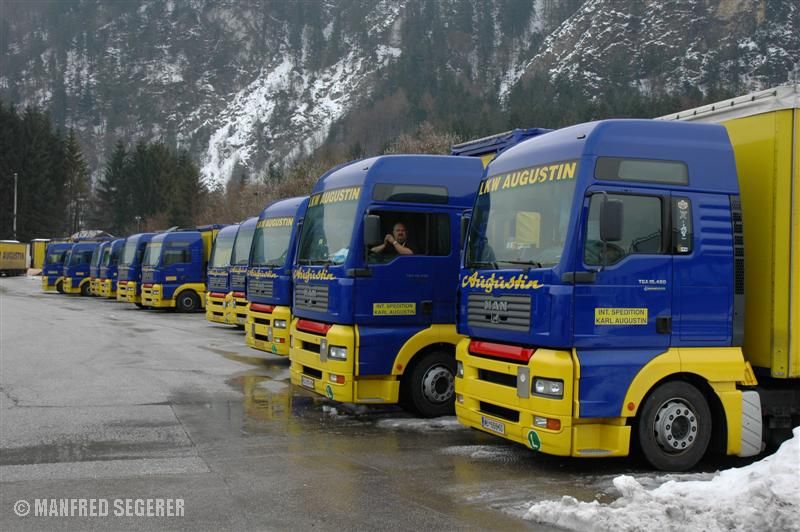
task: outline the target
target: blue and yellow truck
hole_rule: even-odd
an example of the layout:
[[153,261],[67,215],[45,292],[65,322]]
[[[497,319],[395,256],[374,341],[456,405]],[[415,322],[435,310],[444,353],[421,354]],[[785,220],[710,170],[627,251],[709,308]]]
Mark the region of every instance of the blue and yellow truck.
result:
[[277,201],[267,206],[258,217],[252,241],[246,284],[247,315],[245,328],[246,344],[255,349],[283,356],[289,356],[289,335],[292,318],[291,304],[292,298],[292,272],[301,222],[308,203],[308,197],[294,197]]
[[72,246],[72,242],[63,242],[53,241],[48,244],[42,273],[42,290],[46,292],[53,291],[63,293],[63,278],[64,262],[68,253]]
[[522,444],[545,454],[581,457],[626,456],[637,447],[654,468],[679,471],[693,468],[708,451],[750,457],[790,433],[800,422],[800,350],[797,333],[800,329],[800,214],[797,87],[757,97],[748,97],[677,115],[679,119],[719,122],[723,125],[646,120],[606,120],[565,128],[519,144],[489,164],[473,210],[458,288],[458,331],[467,336],[457,348],[456,413],[461,423]]
[[203,310],[205,305],[207,267],[214,241],[222,226],[218,225],[210,225],[191,229],[183,229],[156,234],[146,247],[142,265],[142,306],[150,308],[174,308],[181,312],[191,312]]
[[96,251],[103,241],[102,240],[80,240],[72,245],[68,252],[64,262],[63,273],[63,289],[66,294],[86,296],[91,295],[91,286],[90,271],[92,260]]
[[93,251],[90,263],[89,272],[89,295],[94,296],[100,296],[100,291],[99,285],[100,283],[100,265],[102,258],[104,248],[108,247],[111,243],[106,241],[107,242],[101,242]]
[[141,295],[142,261],[146,247],[156,233],[137,233],[126,238],[118,268],[117,293],[116,298],[118,302],[128,302],[142,308]]
[[455,328],[455,307],[462,217],[470,209],[484,170],[481,160],[474,157],[399,155],[363,159],[333,169],[320,177],[309,199],[295,261],[290,353],[292,382],[336,401],[356,403],[399,403],[422,416],[436,416],[453,412],[454,348],[461,338]]
[[98,295],[105,298],[111,298],[115,299],[117,294],[118,272],[119,263],[124,249],[126,239],[122,238],[114,240],[103,248],[103,254],[101,258],[99,273]]
[[207,288],[205,310],[206,319],[212,322],[226,324],[226,309],[229,291],[229,273],[233,248],[240,224],[233,224],[225,227],[220,230],[213,244],[207,271]]
[[247,274],[248,270],[251,248],[258,218],[254,215],[241,223],[238,231],[231,256],[231,264],[229,272],[229,290],[225,310],[226,323],[244,328],[248,314],[248,303],[246,295]]

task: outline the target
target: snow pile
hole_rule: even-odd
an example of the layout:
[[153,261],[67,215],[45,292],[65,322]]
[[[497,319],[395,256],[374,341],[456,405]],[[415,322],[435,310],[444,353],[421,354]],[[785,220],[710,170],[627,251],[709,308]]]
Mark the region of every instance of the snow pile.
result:
[[406,430],[423,432],[434,431],[443,431],[466,430],[465,426],[459,423],[455,416],[430,419],[386,419],[378,421],[377,426],[383,428]]
[[547,501],[534,504],[525,515],[526,519],[574,530],[593,530],[628,531],[653,529],[658,530],[702,530],[707,531],[740,530],[800,530],[800,433],[800,427],[794,430],[794,437],[783,444],[775,454],[748,466],[723,471],[709,480],[680,480],[692,475],[673,475],[671,480],[654,489],[648,489],[631,476],[622,475],[612,481],[623,497],[608,505],[596,501],[585,503],[567,495],[559,501]]

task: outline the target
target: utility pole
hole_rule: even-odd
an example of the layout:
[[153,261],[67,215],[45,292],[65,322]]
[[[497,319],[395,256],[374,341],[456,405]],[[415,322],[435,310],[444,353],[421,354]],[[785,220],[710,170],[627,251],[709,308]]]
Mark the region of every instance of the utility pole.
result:
[[17,238],[17,207],[18,199],[17,191],[18,175],[16,172],[13,174],[14,178],[14,197],[13,220],[13,239],[16,240]]

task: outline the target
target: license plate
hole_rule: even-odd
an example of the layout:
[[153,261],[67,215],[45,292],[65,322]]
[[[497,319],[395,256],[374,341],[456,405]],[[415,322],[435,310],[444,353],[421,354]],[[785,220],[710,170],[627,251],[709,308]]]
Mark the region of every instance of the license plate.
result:
[[314,379],[311,378],[306,376],[301,376],[301,384],[302,386],[313,390],[314,388]]
[[481,418],[481,423],[482,427],[496,433],[501,434],[505,434],[505,427],[504,423],[496,421],[483,416]]

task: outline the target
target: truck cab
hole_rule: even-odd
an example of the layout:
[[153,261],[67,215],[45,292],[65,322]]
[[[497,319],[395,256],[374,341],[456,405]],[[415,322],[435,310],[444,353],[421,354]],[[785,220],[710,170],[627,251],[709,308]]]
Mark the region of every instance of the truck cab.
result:
[[229,289],[226,308],[226,323],[237,326],[243,329],[247,320],[248,306],[246,291],[246,285],[251,247],[258,220],[258,217],[252,217],[242,222],[237,233],[231,257],[231,265],[229,273]]
[[65,293],[84,296],[89,296],[91,292],[90,270],[93,256],[101,243],[96,241],[84,241],[73,244],[68,253],[64,263],[63,272],[63,285]]
[[274,202],[265,208],[258,217],[253,235],[246,283],[247,315],[245,330],[247,345],[258,350],[284,356],[289,356],[289,331],[292,321],[291,303],[292,299],[292,272],[300,229],[300,225],[308,203],[308,197],[295,197]]
[[226,324],[226,311],[229,289],[229,273],[231,256],[237,232],[241,224],[234,224],[222,228],[214,241],[207,271],[207,287],[205,311],[206,319],[212,322]]
[[455,285],[458,276],[461,219],[470,208],[484,171],[480,159],[472,157],[397,155],[360,160],[333,169],[319,179],[310,198],[303,223],[295,265],[290,354],[292,382],[338,402],[367,403],[400,403],[426,418],[453,412],[454,348],[461,338],[455,327]]
[[141,298],[142,260],[147,245],[156,233],[140,233],[126,237],[118,269],[117,294],[117,301],[133,303],[139,307],[142,307]]
[[181,312],[191,312],[203,310],[205,306],[206,282],[206,271],[213,243],[220,229],[219,225],[210,225],[197,228],[172,231],[155,235],[146,247],[142,267],[142,305],[151,308],[174,308]]
[[100,264],[99,277],[99,296],[107,298],[116,298],[118,277],[118,265],[120,261],[124,247],[126,239],[122,238],[113,241],[107,246],[104,247]]
[[605,120],[565,128],[521,143],[498,156],[488,167],[473,209],[458,287],[458,331],[468,337],[457,348],[456,413],[461,423],[517,442],[547,454],[582,457],[626,456],[635,442],[652,465],[668,471],[693,468],[709,448],[746,457],[760,450],[760,441],[753,442],[747,427],[760,415],[744,385],[753,382],[742,352],[744,309],[741,206],[734,151],[724,126],[643,120]]
[[94,249],[91,259],[89,272],[90,284],[89,295],[96,296],[100,296],[100,290],[99,286],[100,282],[100,276],[99,272],[103,254],[103,250],[110,245],[110,242],[102,242]]
[[63,294],[63,276],[64,262],[68,253],[72,246],[72,243],[64,242],[51,242],[47,247],[42,273],[42,290],[46,292],[53,291],[57,291]]

